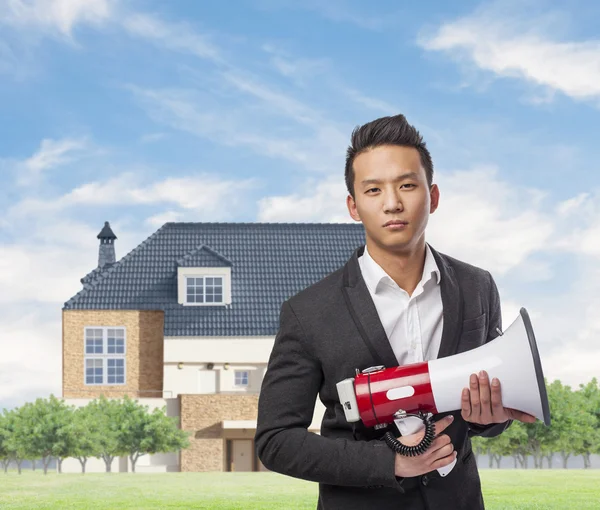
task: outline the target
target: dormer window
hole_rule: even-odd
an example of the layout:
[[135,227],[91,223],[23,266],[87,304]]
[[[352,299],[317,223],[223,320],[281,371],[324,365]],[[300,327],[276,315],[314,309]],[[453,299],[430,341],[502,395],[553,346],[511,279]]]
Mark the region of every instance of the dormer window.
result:
[[186,276],[186,304],[200,304],[204,303],[223,304],[223,276]]
[[206,245],[200,245],[177,261],[178,295],[178,303],[185,306],[222,306],[231,304],[231,274],[232,262]]

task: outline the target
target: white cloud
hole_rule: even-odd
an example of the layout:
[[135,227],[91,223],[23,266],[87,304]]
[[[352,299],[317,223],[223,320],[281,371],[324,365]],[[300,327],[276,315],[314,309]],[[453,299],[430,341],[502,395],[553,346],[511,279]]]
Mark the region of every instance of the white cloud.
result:
[[545,371],[567,384],[575,386],[581,382],[588,382],[593,376],[598,377],[598,368],[600,364],[600,321],[598,313],[600,306],[600,297],[597,292],[600,287],[599,255],[578,257],[578,263],[562,269],[561,276],[572,284],[566,294],[549,296],[544,300],[540,300],[540,307],[544,307],[543,321],[539,321],[539,327],[543,334],[542,338],[548,342],[540,347]]
[[[540,19],[533,19],[500,12],[498,8],[486,6],[473,14],[457,20],[445,23],[433,32],[423,32],[417,43],[427,50],[446,52],[450,57],[475,64],[478,68],[492,72],[499,76],[523,79],[539,86],[561,92],[575,99],[597,99],[600,95],[600,40],[579,41],[561,41],[552,37],[551,27]],[[552,99],[551,93],[545,92],[531,100],[545,102]]]
[[[247,103],[214,105],[215,96],[204,96],[198,92],[190,90],[153,90],[130,86],[136,97],[152,119],[168,126],[223,145],[246,147],[258,154],[295,163],[310,171],[328,172],[339,165],[339,155],[346,149],[347,137],[335,123],[323,120],[317,113],[288,97],[264,88],[254,82],[238,82],[232,78],[232,84],[259,100],[258,106]],[[278,111],[268,102],[270,97],[283,107]],[[284,131],[288,136],[273,135]],[[259,119],[256,114],[258,108],[262,112]]]
[[147,218],[145,222],[149,225],[155,228],[158,228],[169,222],[185,221],[185,217],[184,213],[177,211],[166,211]]
[[[68,225],[61,225],[60,237],[48,242],[37,242],[32,238],[13,244],[0,244],[0,288],[4,289],[0,295],[0,302],[4,304],[22,302],[58,303],[66,300],[80,289],[79,279],[92,269],[91,260],[82,258],[82,254],[92,254],[96,248],[95,238],[97,233],[87,228],[85,237],[72,237],[68,232]],[[83,230],[78,227],[78,234]]]
[[60,306],[56,306],[51,318],[48,314],[48,307],[45,312],[33,304],[13,306],[9,303],[3,303],[0,313],[0,321],[2,325],[2,334],[0,338],[0,348],[3,354],[0,364],[0,409],[17,407],[28,401],[33,401],[37,398],[47,396],[52,393],[56,396],[61,396],[62,351]]
[[18,185],[29,185],[37,182],[44,171],[63,165],[81,156],[83,151],[88,148],[87,140],[81,138],[64,138],[59,140],[43,139],[37,152],[27,159],[17,164],[15,168],[18,174],[17,181]]
[[[96,237],[103,224],[94,225],[66,218],[59,214],[39,215],[35,221],[15,220],[10,225],[13,232],[19,234],[12,243],[3,236],[0,247],[0,322],[2,329],[0,336],[0,350],[4,353],[0,362],[0,407],[14,407],[52,393],[57,396],[61,396],[62,334],[61,310],[65,302],[82,289],[81,278],[97,266],[99,241]],[[146,229],[127,230],[120,221],[113,221],[111,225],[118,237],[115,246],[118,259],[127,253],[150,234]]]
[[561,223],[565,226],[563,233],[555,243],[555,247],[565,252],[590,256],[600,257],[600,205],[600,191],[596,190],[580,194],[559,204],[557,209]]
[[172,23],[150,14],[129,9],[122,0],[6,0],[0,12],[0,23],[13,29],[16,35],[10,43],[0,40],[0,71],[25,76],[34,72],[23,65],[21,61],[28,55],[31,48],[36,46],[44,36],[59,36],[74,47],[80,46],[74,36],[75,28],[82,26],[92,26],[98,29],[116,27],[133,37],[145,40],[167,50],[190,54],[227,66],[217,45],[212,43],[209,36],[198,32],[189,23],[183,22]]
[[336,223],[355,222],[349,215],[345,202],[347,192],[342,178],[329,178],[324,180],[312,179],[308,180],[299,192],[291,195],[265,197],[259,200],[259,209],[256,221],[267,222],[313,222]]
[[349,86],[346,81],[336,76],[332,69],[332,65],[329,59],[322,58],[318,59],[309,59],[301,57],[294,57],[281,49],[268,44],[263,46],[263,50],[272,55],[270,63],[280,74],[292,80],[296,85],[305,86],[310,81],[317,81],[322,92],[326,87],[331,94],[342,95],[356,104],[371,111],[386,115],[394,115],[401,111],[399,107],[379,98],[370,96]]
[[330,72],[331,64],[330,59],[322,57],[318,58],[293,57],[278,45],[267,43],[262,46],[263,51],[270,55],[270,63],[281,75],[293,80],[296,85],[305,86],[309,82],[319,80]]
[[437,180],[440,189],[440,204],[438,210],[429,218],[428,235],[448,253],[453,253],[459,259],[470,260],[476,265],[491,268],[498,274],[504,274],[525,262],[528,256],[547,247],[555,228],[555,223],[539,209],[545,195],[540,190],[519,189],[498,178],[494,167],[483,167],[468,171],[457,171],[450,174],[440,173]]
[[378,31],[387,26],[391,26],[396,27],[399,17],[388,12],[383,16],[372,16],[372,10],[366,11],[360,11],[356,9],[352,3],[345,0],[330,0],[326,2],[315,0],[305,0],[302,2],[298,2],[287,0],[258,0],[258,6],[267,9],[300,9],[314,12],[324,18],[334,22],[351,24],[364,29]]
[[221,56],[219,48],[208,40],[207,36],[200,34],[186,23],[169,23],[157,17],[141,13],[130,13],[123,16],[121,23],[125,30],[132,35],[146,39],[170,50],[192,54],[198,57],[226,64]]
[[243,76],[241,72],[229,72],[222,73],[225,82],[233,86],[239,91],[254,97],[258,99],[265,108],[272,113],[276,113],[280,116],[289,118],[300,124],[304,124],[315,127],[320,123],[326,121],[321,114],[294,98],[290,96],[274,90],[269,86],[249,76]]
[[[592,205],[589,201],[590,194],[586,192],[566,200],[562,202],[558,208],[558,213],[563,216],[569,215],[573,213],[578,213],[583,206]],[[591,206],[588,211],[592,210]]]
[[0,11],[0,22],[16,27],[32,27],[44,30],[48,29],[59,31],[63,36],[71,37],[74,26],[80,23],[97,25],[107,20],[111,16],[114,0],[8,0]]
[[26,198],[9,208],[7,215],[8,220],[14,218],[33,217],[41,214],[56,213],[68,209],[100,206],[173,205],[213,221],[226,218],[231,215],[231,210],[226,204],[239,201],[240,196],[259,185],[255,179],[237,180],[224,180],[212,174],[203,173],[192,177],[169,178],[150,183],[144,183],[142,178],[135,172],[126,172],[105,181],[97,181],[84,184],[77,187],[61,196],[52,199]]
[[553,353],[546,355],[542,351],[540,354],[543,363],[544,375],[551,381],[557,379],[561,381],[563,385],[569,385],[574,389],[578,389],[580,384],[584,384],[590,381],[594,377],[598,378],[598,366],[600,362],[600,347],[589,350],[582,354],[582,349],[578,347],[577,342],[569,342],[563,347],[554,351]]
[[[19,303],[52,304],[59,306],[81,289],[80,279],[97,266],[99,241],[96,237],[103,225],[93,225],[69,218],[59,212],[37,216],[35,222],[31,222],[29,218],[13,218],[9,229],[4,230],[15,234],[15,241],[5,241],[0,244],[0,303],[7,305]],[[117,235],[117,258],[121,257],[134,247],[134,243],[139,243],[144,232],[126,229],[125,224],[117,219],[110,222],[111,226]]]
[[27,59],[26,55],[21,56],[17,55],[14,49],[4,41],[0,40],[0,74],[11,74],[15,75],[19,78],[28,74],[27,63],[25,62]]
[[386,116],[396,115],[402,110],[394,105],[384,100],[369,96],[355,89],[340,85],[338,89],[341,92],[356,103],[369,109],[380,113]]

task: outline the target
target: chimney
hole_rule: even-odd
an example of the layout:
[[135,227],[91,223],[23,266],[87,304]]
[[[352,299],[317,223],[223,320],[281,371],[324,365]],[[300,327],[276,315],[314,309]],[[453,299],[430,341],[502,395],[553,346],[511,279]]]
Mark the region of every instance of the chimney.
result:
[[97,237],[100,241],[99,252],[98,267],[102,268],[107,265],[110,265],[116,262],[114,244],[114,240],[117,238],[110,227],[109,222],[106,221],[103,228]]

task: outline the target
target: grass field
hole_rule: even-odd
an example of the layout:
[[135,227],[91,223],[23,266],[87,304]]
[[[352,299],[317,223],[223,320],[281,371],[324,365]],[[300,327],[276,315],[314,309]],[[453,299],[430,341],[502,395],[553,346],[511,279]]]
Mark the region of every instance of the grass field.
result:
[[[149,474],[132,473],[92,474],[62,474],[50,473],[44,477],[42,470],[31,471],[0,473],[0,509],[91,509],[194,509],[291,510],[316,508],[317,485],[273,473],[171,473]],[[600,510],[600,470],[533,470],[480,470],[487,510]]]

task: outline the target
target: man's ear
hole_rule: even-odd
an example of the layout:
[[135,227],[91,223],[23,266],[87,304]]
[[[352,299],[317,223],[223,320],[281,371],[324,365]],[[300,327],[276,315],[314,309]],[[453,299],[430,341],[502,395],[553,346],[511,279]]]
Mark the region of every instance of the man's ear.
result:
[[361,219],[358,212],[356,207],[356,203],[353,197],[349,194],[347,197],[346,201],[349,213],[352,218],[356,221],[361,221]]
[[430,214],[436,212],[434,211],[438,208],[440,195],[439,188],[436,184],[432,184],[431,188],[430,189]]

